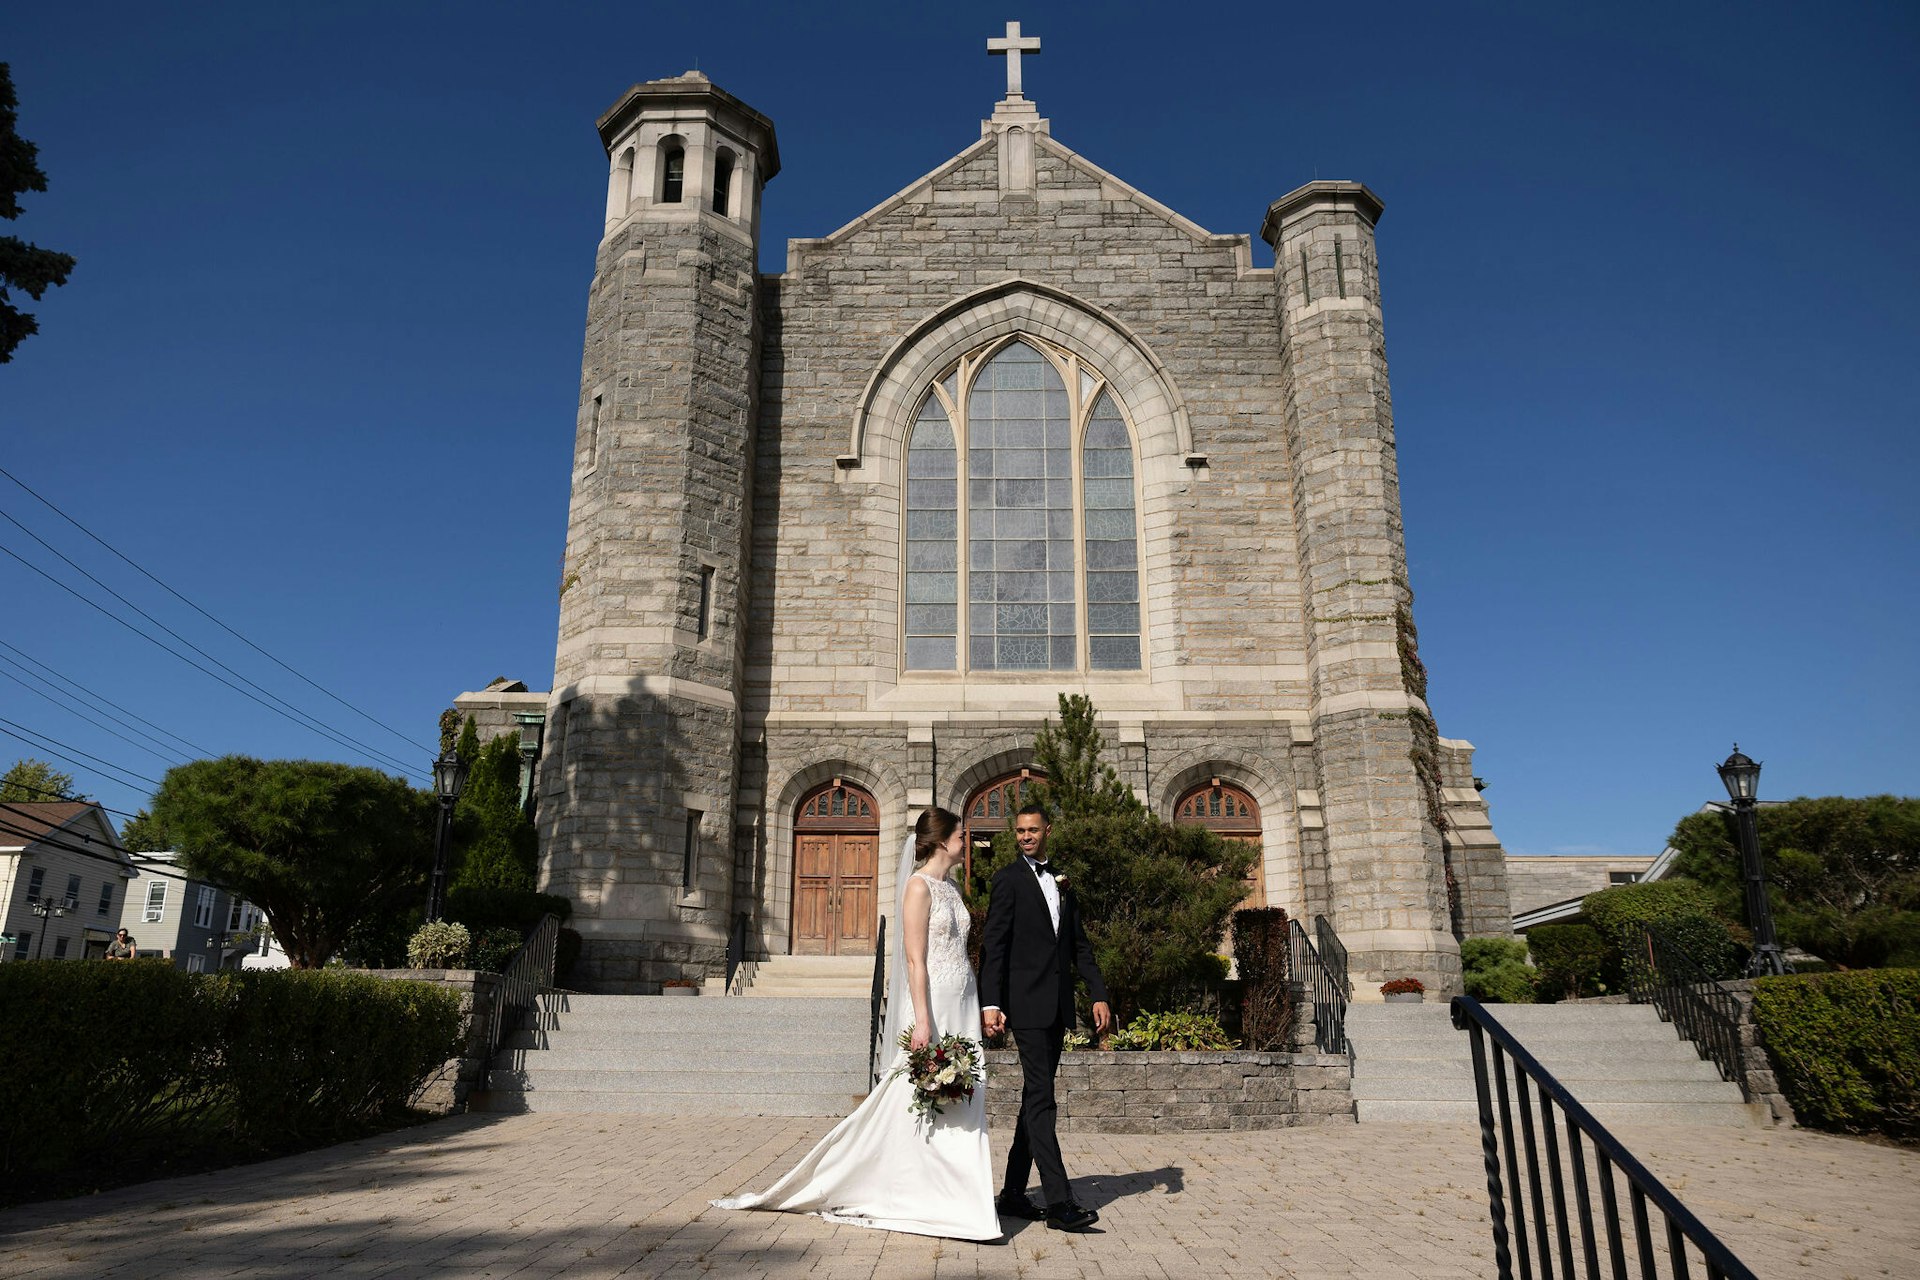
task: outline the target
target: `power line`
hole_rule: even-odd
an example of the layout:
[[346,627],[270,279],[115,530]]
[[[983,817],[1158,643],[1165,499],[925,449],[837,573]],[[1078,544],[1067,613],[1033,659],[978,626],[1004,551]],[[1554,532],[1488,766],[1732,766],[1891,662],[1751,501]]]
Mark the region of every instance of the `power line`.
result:
[[[93,838],[59,828],[36,830],[0,817],[0,832],[58,851],[86,858],[109,862],[123,869],[137,869],[130,857],[124,859],[73,843],[62,837],[72,837],[91,843]],[[0,807],[19,811],[18,805],[8,802],[0,802]]]
[[[170,764],[183,763],[183,758],[178,751],[161,751],[135,740],[53,696],[28,684],[18,676],[7,670],[0,669],[0,674],[30,692],[118,739]],[[1,657],[0,661],[9,661]]]
[[303,682],[390,734],[413,749],[419,749],[420,743],[334,693],[283,661],[187,597],[125,554],[1,466],[0,474],[115,556],[196,612]]
[[[218,754],[162,727],[64,675],[1,638],[0,648],[10,651],[16,657],[11,659],[0,658],[20,667],[23,663],[70,687],[83,697],[111,708],[173,740],[199,756],[210,757]],[[127,728],[133,728],[124,721],[117,721]],[[114,719],[110,712],[100,711]]]
[[[122,774],[157,788],[159,781],[91,755],[56,739],[49,738],[0,716],[0,731],[55,755],[63,761],[83,769],[89,766],[59,752],[56,747],[64,748],[91,762],[94,772],[105,771]],[[109,777],[108,780],[124,786],[136,785],[123,779]]]
[[283,709],[202,665],[124,619],[7,547],[0,545],[0,551],[95,610],[209,677],[300,726],[319,733],[338,745],[361,750],[390,767],[415,777],[425,777],[424,772],[336,733],[301,713]]
[[[70,795],[46,788],[36,787],[15,780],[6,784],[17,789],[32,792],[50,802],[67,802],[93,805],[107,812],[129,819],[135,819],[142,815],[117,809],[85,796]],[[0,805],[16,805],[21,802],[0,801]]]

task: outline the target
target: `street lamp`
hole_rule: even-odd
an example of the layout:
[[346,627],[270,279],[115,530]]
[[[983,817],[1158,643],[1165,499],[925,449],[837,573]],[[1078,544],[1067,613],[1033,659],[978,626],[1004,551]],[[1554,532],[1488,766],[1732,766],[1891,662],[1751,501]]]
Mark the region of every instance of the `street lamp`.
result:
[[450,745],[432,765],[435,790],[440,802],[440,811],[436,830],[434,863],[426,914],[429,923],[439,920],[444,908],[444,885],[453,811],[464,782],[468,766]]
[[1756,808],[1757,782],[1762,765],[1741,753],[1735,743],[1733,754],[1716,768],[1733,804],[1743,863],[1746,911],[1756,944],[1747,967],[1748,976],[1781,975],[1788,971],[1783,952],[1776,939],[1757,834]]
[[[73,898],[58,899],[43,896],[29,898],[30,911],[44,922],[51,918],[60,918],[77,909],[77,900]],[[35,960],[41,959],[43,955],[48,928],[43,922],[35,950]]]

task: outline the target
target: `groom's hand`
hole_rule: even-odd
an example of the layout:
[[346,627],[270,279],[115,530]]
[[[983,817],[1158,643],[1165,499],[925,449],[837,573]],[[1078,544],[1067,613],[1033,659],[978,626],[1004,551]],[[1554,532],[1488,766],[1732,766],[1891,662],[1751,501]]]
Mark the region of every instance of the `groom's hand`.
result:
[[984,1033],[989,1037],[997,1036],[1004,1031],[1006,1024],[1005,1014],[1002,1010],[995,1008],[984,1010],[982,1014],[982,1024]]
[[1112,1015],[1109,1005],[1104,1002],[1095,1002],[1092,1007],[1092,1012],[1096,1036],[1103,1037],[1108,1033],[1112,1025]]

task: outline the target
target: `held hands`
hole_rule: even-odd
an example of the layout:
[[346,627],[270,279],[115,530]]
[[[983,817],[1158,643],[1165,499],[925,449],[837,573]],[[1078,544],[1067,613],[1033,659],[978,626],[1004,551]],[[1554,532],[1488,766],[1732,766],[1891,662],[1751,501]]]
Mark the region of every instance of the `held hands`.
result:
[[999,1035],[1005,1030],[1006,1020],[1004,1012],[996,1008],[984,1010],[982,1014],[982,1024],[985,1035],[990,1038]]

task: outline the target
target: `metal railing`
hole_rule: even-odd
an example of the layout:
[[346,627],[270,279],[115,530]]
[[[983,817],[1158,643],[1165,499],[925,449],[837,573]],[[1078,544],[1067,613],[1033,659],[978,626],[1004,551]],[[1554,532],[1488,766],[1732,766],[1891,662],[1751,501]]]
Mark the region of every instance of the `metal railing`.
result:
[[552,914],[546,914],[504,970],[494,999],[489,1036],[489,1058],[499,1050],[505,1037],[525,1013],[537,1009],[539,997],[553,989],[560,919]]
[[879,918],[876,935],[870,1009],[870,1080],[877,1085],[881,1063],[881,1047],[879,1043],[886,995],[885,982],[887,955],[887,943],[886,936],[887,920],[884,915]]
[[1675,942],[1653,926],[1641,924],[1642,954],[1628,966],[1631,995],[1635,1003],[1651,1003],[1664,1021],[1671,1022],[1681,1036],[1691,1041],[1702,1058],[1713,1061],[1724,1079],[1738,1084],[1745,1099],[1751,1100],[1744,1067],[1740,1033],[1741,1015],[1739,999]]
[[750,926],[749,913],[742,912],[736,915],[729,937],[726,952],[726,964],[723,990],[726,995],[733,995],[736,976],[744,960],[747,934]]
[[[1452,1024],[1470,1037],[1497,1274],[1502,1280],[1601,1278],[1658,1277],[1657,1255],[1666,1253],[1665,1274],[1687,1280],[1696,1257],[1710,1280],[1753,1280],[1753,1273],[1614,1137],[1477,1000],[1461,995],[1451,1001]],[[1630,1273],[1615,1170],[1626,1180],[1635,1271]],[[1663,1219],[1658,1238],[1650,1224],[1650,1205]],[[1577,1269],[1573,1238],[1577,1226],[1581,1267]],[[1571,1215],[1566,1194],[1570,1176],[1574,1200]],[[1604,1241],[1608,1268],[1603,1271],[1599,1255]],[[1517,1246],[1519,1269],[1514,1268],[1513,1246]],[[1598,1222],[1593,1191],[1598,1183]],[[1585,1150],[1592,1147],[1592,1170]]]
[[1346,1055],[1351,1063],[1352,1049],[1344,1030],[1345,1014],[1351,991],[1346,972],[1346,951],[1323,916],[1317,916],[1315,926],[1321,943],[1318,949],[1297,920],[1288,919],[1289,960],[1291,975],[1313,1007],[1316,1047],[1325,1052]]

